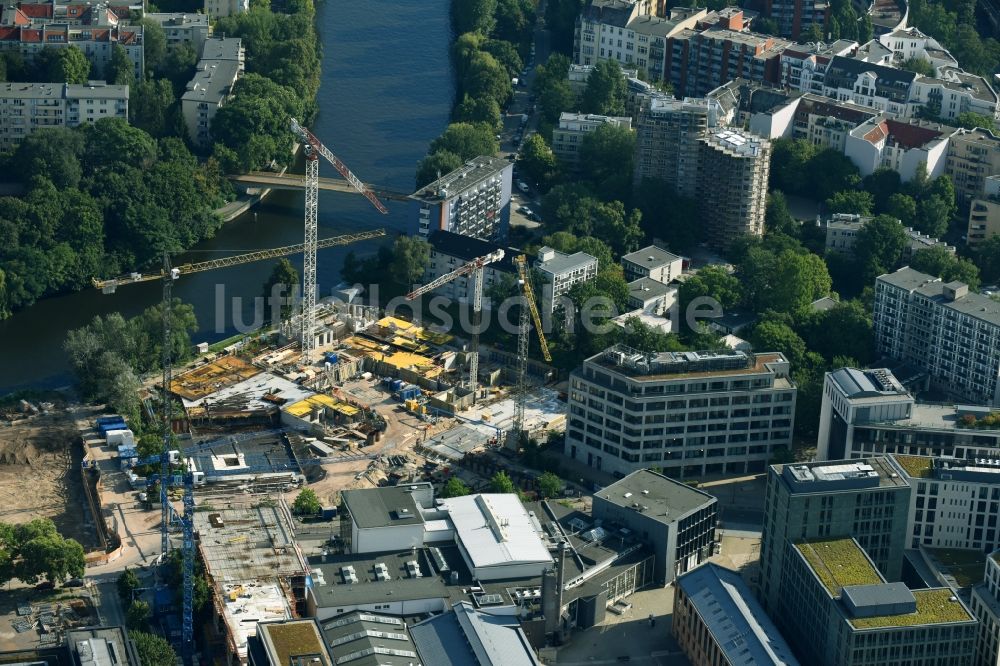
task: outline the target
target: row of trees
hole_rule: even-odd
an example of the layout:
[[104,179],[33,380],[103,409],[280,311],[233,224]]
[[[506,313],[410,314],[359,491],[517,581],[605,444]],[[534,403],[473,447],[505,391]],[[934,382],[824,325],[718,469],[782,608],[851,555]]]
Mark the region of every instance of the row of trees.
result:
[[34,584],[41,580],[57,583],[84,575],[85,560],[83,547],[73,539],[68,539],[59,534],[54,523],[48,519],[37,519],[26,523],[15,525],[0,522],[0,584],[4,584],[15,578],[26,584]]
[[[542,498],[552,498],[561,497],[565,488],[565,484],[561,478],[552,472],[545,472],[538,476],[539,493]],[[508,473],[502,470],[495,473],[489,481],[488,492],[505,494],[514,493],[520,494],[516,486]],[[445,484],[440,494],[440,498],[447,498],[465,496],[472,493],[472,489],[457,476],[452,476]]]

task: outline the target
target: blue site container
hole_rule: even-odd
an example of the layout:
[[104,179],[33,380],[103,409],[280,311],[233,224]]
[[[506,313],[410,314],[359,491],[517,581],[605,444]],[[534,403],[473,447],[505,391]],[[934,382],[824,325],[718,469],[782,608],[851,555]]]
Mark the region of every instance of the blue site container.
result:
[[325,362],[332,364],[338,363],[339,357],[337,353],[333,352],[325,352],[324,355]]
[[403,385],[403,381],[399,379],[393,379],[392,382],[391,387],[393,391],[397,391],[401,389]]
[[113,423],[107,423],[103,424],[98,427],[98,432],[101,437],[106,437],[107,432],[115,430],[123,430],[128,429],[124,421],[120,421]]
[[96,418],[96,423],[97,427],[107,423],[124,422],[123,416],[117,415],[111,415],[109,416],[104,416]]

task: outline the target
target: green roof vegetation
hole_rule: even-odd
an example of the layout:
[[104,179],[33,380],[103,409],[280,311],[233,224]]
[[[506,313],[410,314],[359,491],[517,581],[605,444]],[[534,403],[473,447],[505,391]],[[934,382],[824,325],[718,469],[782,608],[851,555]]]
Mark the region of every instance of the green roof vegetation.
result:
[[952,590],[948,588],[913,590],[916,603],[917,612],[894,615],[879,616],[867,618],[853,618],[849,620],[854,629],[871,629],[971,621],[974,619],[959,601],[953,600],[954,594]]
[[927,478],[931,476],[932,462],[933,458],[924,456],[898,455],[892,456],[896,461],[911,478]]
[[826,540],[816,540],[795,544],[797,548],[833,597],[839,596],[843,587],[855,585],[872,585],[884,582],[880,574],[854,540],[850,538],[839,538]]
[[945,573],[954,577],[956,585],[960,588],[969,587],[983,581],[986,555],[983,551],[971,549],[937,548],[926,548],[927,552],[934,560],[937,566]]
[[308,620],[281,624],[272,624],[267,628],[278,659],[278,663],[285,664],[290,663],[291,659],[296,656],[322,653],[322,642],[318,635],[313,622]]

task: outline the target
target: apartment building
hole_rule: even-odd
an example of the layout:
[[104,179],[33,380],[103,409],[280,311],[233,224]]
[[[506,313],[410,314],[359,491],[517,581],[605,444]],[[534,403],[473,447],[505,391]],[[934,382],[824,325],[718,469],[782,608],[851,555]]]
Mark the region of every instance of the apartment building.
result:
[[9,152],[15,150],[21,140],[39,128],[50,127],[75,127],[85,123],[92,123],[103,118],[117,118],[128,119],[129,86],[109,85],[102,81],[93,81],[84,85],[45,83],[0,83],[0,151]]
[[[795,44],[783,50],[779,59],[779,83],[782,88],[822,94],[822,75],[834,56],[851,56],[858,48],[858,43],[851,40],[837,40],[831,43],[824,42],[805,44]],[[821,73],[817,78],[816,72]]]
[[117,26],[96,26],[67,23],[47,22],[37,27],[9,26],[0,28],[0,51],[19,53],[26,62],[31,62],[45,48],[63,48],[74,45],[83,52],[91,63],[93,72],[102,73],[111,60],[115,45],[122,46],[134,66],[134,73],[137,80],[141,80],[144,75],[143,27],[139,25]]
[[986,561],[983,581],[972,586],[970,608],[979,621],[979,628],[975,648],[975,666],[996,666],[1000,661],[1000,551],[989,554]]
[[[826,253],[837,252],[850,256],[854,256],[854,248],[858,234],[864,225],[871,221],[873,217],[844,213],[834,213],[825,222],[826,235],[825,240],[825,249]],[[955,254],[956,248],[938,239],[930,237],[910,227],[904,227],[908,242],[904,250],[904,260],[921,249],[942,248],[951,254]]]
[[957,67],[957,61],[937,40],[923,33],[917,27],[902,27],[878,36],[877,41],[892,52],[892,65],[899,66],[908,60],[922,60],[929,63],[937,74],[944,67]]
[[[421,283],[426,284],[459,268],[469,262],[502,249],[505,253],[503,260],[485,265],[483,272],[484,281],[483,288],[485,293],[492,286],[501,282],[505,275],[514,277],[518,273],[512,263],[515,252],[491,242],[447,231],[437,230],[432,233],[428,240],[431,248],[429,261],[424,273]],[[465,303],[471,302],[474,287],[473,274],[460,276],[434,289],[431,293],[445,297],[453,301]]]
[[903,666],[907,664],[971,664],[978,624],[962,600],[948,587],[909,590],[903,583],[888,582],[855,539],[845,538],[797,540],[790,549],[782,574],[784,591],[775,616],[776,623],[803,662],[817,666],[857,666],[868,665]]
[[763,4],[763,15],[771,18],[777,22],[779,35],[797,41],[805,41],[804,36],[814,24],[825,32],[829,3],[818,0],[766,0]]
[[934,178],[945,173],[950,136],[955,129],[940,124],[921,120],[897,120],[887,116],[878,116],[858,126],[849,132],[845,142],[844,153],[858,168],[862,176],[869,175],[879,168],[889,168],[897,171],[904,182],[908,182],[924,167],[929,177]]
[[713,554],[716,541],[715,531],[718,514],[718,502],[715,497],[649,469],[639,469],[628,474],[593,495],[592,517],[601,523],[619,526],[636,535],[640,534],[655,554],[653,578],[658,585],[665,586],[673,582],[678,575],[696,568]]
[[700,139],[697,192],[709,244],[722,249],[744,235],[763,236],[770,161],[771,145],[767,140],[745,131],[732,129],[715,129]]
[[787,589],[784,574],[794,556],[794,544],[803,539],[855,537],[868,554],[893,581],[901,576],[903,553],[907,540],[905,517],[910,504],[911,489],[885,457],[871,457],[862,460],[773,465],[768,470],[760,559],[760,599],[772,617],[781,609],[781,598],[793,593]]
[[833,56],[822,75],[823,95],[842,101],[849,101],[859,105],[876,109],[904,119],[910,115],[909,103],[911,86],[918,75],[908,71],[842,56]]
[[454,171],[423,187],[409,197],[415,204],[417,213],[414,228],[415,235],[427,238],[435,231],[447,231],[500,244],[506,239],[509,227],[513,164],[507,160],[486,156],[481,156],[472,159]]
[[202,57],[197,64],[195,74],[181,98],[181,108],[190,139],[201,146],[211,143],[211,123],[216,114],[232,95],[234,86],[244,71],[245,63],[245,51],[239,38],[216,37],[205,41],[202,47]]
[[641,106],[637,125],[635,171],[634,180],[637,185],[647,178],[671,184],[682,196],[693,197],[697,194],[698,176],[699,142],[709,129],[719,125],[721,105],[715,100],[686,98],[681,101],[660,93],[648,97]]
[[633,281],[642,278],[648,278],[663,284],[667,284],[679,277],[683,270],[683,258],[655,245],[650,246],[622,256],[621,263],[626,280]]
[[585,136],[606,124],[611,124],[631,130],[632,120],[628,117],[614,117],[592,114],[562,112],[559,119],[558,126],[552,129],[552,150],[556,157],[567,167],[571,169],[576,169],[579,163],[579,149]]
[[249,0],[205,0],[204,5],[204,13],[213,19],[238,14],[249,12]]
[[915,549],[919,547],[970,549],[992,553],[1000,547],[1000,459],[960,459],[952,457],[913,456],[896,454],[889,457],[900,475],[912,488],[907,524],[908,547]]
[[986,194],[988,177],[1000,174],[1000,138],[987,129],[957,129],[950,138],[945,171],[952,179],[958,200],[969,202]]
[[0,13],[0,26],[24,26],[36,28],[49,23],[111,27],[117,27],[121,17],[128,17],[128,6],[113,7],[107,4],[69,4],[49,0],[41,2],[19,2],[5,5]]
[[641,468],[661,468],[668,476],[681,478],[763,471],[776,450],[790,450],[796,388],[789,375],[788,362],[781,353],[750,353],[742,351],[641,353],[618,344],[585,360],[583,366],[571,373],[565,456],[606,472],[625,474]]
[[142,16],[160,25],[165,34],[168,46],[180,44],[188,44],[194,48],[196,53],[202,58],[204,44],[211,34],[211,29],[208,15],[204,14],[170,13],[155,13],[147,12]]
[[675,586],[671,633],[692,664],[704,665],[725,664],[745,664],[781,666],[798,666],[798,661],[774,624],[754,597],[749,587],[738,572],[727,569],[713,562],[709,562],[678,577]]
[[576,284],[586,282],[596,277],[598,269],[598,259],[584,252],[577,252],[570,255],[555,250],[549,247],[543,247],[539,250],[534,267],[542,274],[543,284],[537,286],[541,291],[540,303],[542,312],[549,314],[560,306],[561,300]]
[[976,404],[1000,406],[1000,304],[985,296],[969,291],[968,285],[960,282],[944,283],[938,278],[904,267],[895,272],[877,277],[873,317],[877,349],[880,354],[906,362],[926,372],[933,387],[957,398]]
[[968,245],[974,245],[1000,233],[1000,175],[985,177],[982,195],[971,200],[967,233],[967,241]]
[[[668,312],[677,302],[678,287],[672,285],[668,285],[648,277],[642,277],[628,283],[628,306],[631,312],[624,315],[626,320],[630,314],[644,314],[661,316]],[[657,323],[661,326],[665,324],[668,328],[672,325],[668,319]]]
[[677,94],[683,96],[702,97],[719,86],[737,78],[777,85],[780,79],[780,55],[791,43],[779,38],[742,31],[742,15],[719,19],[716,25],[699,30],[687,29],[677,32],[668,38],[664,65],[665,79],[672,83]]

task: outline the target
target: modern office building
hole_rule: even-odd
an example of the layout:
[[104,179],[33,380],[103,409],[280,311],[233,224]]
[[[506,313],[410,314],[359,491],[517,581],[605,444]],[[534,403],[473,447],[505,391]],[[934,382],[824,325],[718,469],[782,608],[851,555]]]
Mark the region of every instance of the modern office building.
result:
[[927,373],[932,387],[973,404],[1000,406],[1000,303],[980,294],[969,291],[968,285],[960,282],[944,283],[938,278],[905,267],[876,279],[873,319],[877,350],[880,354],[909,363]]
[[796,388],[789,375],[789,363],[782,354],[775,352],[754,354],[742,351],[681,352],[641,353],[618,344],[585,360],[583,366],[571,374],[564,455],[591,467],[623,475],[642,468],[660,468],[668,477],[683,478],[764,471],[775,450],[790,450],[794,415]]
[[770,161],[771,145],[769,141],[742,130],[719,129],[711,131],[699,140],[700,146],[698,168],[698,197],[709,244],[719,248],[726,248],[734,241],[746,235],[763,236]]
[[980,622],[975,647],[975,666],[996,666],[1000,661],[1000,551],[989,554],[986,561],[983,581],[973,586],[971,593],[970,609]]
[[845,368],[827,374],[824,383],[817,450],[818,459],[856,459],[873,455],[896,454],[931,456],[952,456],[963,459],[1000,457],[1000,429],[981,422],[992,410],[988,407],[920,402],[903,386],[888,369],[861,370]]
[[598,270],[598,259],[584,252],[577,252],[570,255],[555,250],[549,247],[544,247],[539,250],[535,263],[535,268],[541,274],[543,282],[535,287],[540,292],[540,305],[543,313],[550,314],[561,304],[561,297],[565,296],[577,284],[589,281],[596,277]]
[[592,515],[595,520],[624,527],[632,533],[643,536],[643,540],[650,545],[655,555],[654,581],[664,586],[674,581],[677,576],[698,566],[713,554],[718,507],[716,498],[706,493],[647,469],[634,472],[593,494]]
[[1000,459],[960,459],[952,457],[935,457],[894,454],[888,457],[912,489],[907,525],[909,548],[920,547],[970,549],[992,552],[1000,548]]
[[606,124],[611,124],[630,129],[632,122],[630,117],[615,117],[592,114],[562,112],[559,119],[558,126],[552,129],[552,150],[555,155],[567,168],[576,169],[579,163],[579,150],[585,136]]
[[772,465],[768,471],[760,559],[761,580],[758,593],[764,606],[773,617],[780,607],[780,599],[792,593],[784,587],[784,574],[794,556],[792,544],[804,539],[854,537],[891,580],[900,579],[903,554],[907,541],[905,517],[909,509],[911,488],[884,456],[856,461],[840,461],[779,465]]
[[951,588],[908,589],[903,583],[887,581],[854,538],[800,539],[789,547],[785,565],[781,573],[783,593],[772,616],[802,662],[817,666],[859,666],[871,664],[901,666],[908,664],[971,664],[978,625],[976,619]]
[[39,128],[52,127],[75,127],[85,123],[92,123],[103,118],[117,118],[128,120],[129,85],[109,85],[102,81],[93,81],[83,85],[46,83],[0,83],[0,151],[7,152],[14,150],[23,139]]
[[422,664],[439,666],[540,666],[534,650],[514,613],[515,607],[479,607],[468,601],[454,603],[449,612],[437,615],[409,627],[409,633]]
[[651,245],[641,249],[621,256],[621,262],[626,280],[631,281],[647,278],[663,284],[667,284],[676,279],[683,273],[683,258],[655,245]]
[[995,175],[984,178],[983,192],[971,201],[967,234],[967,244],[974,245],[984,241],[995,235],[1000,234],[1000,175]]
[[167,45],[188,44],[192,46],[199,57],[202,57],[204,44],[211,34],[208,15],[197,13],[161,13],[145,12],[143,18],[157,23],[163,30],[167,40]]
[[[825,249],[826,253],[837,252],[851,256],[855,255],[854,248],[858,234],[864,225],[873,219],[871,216],[843,213],[835,213],[826,220],[825,225],[826,236]],[[904,227],[908,242],[904,250],[904,259],[910,257],[914,253],[920,250],[934,248],[941,248],[953,255],[957,249],[943,241],[923,234],[911,227]]]
[[415,234],[427,238],[435,231],[441,230],[493,242],[501,243],[506,239],[509,225],[513,164],[506,160],[487,156],[480,156],[469,161],[454,171],[425,186],[410,196],[417,208]]
[[676,580],[671,628],[672,634],[691,663],[699,666],[747,664],[758,666],[798,666],[799,662],[771,619],[766,614],[739,573],[709,562],[680,576]]
[[[503,280],[505,275],[516,277],[517,273],[512,261],[516,251],[506,250],[497,244],[447,231],[434,231],[428,239],[431,248],[430,255],[421,284],[426,284],[459,268],[469,262],[503,249],[505,253],[503,260],[486,265],[483,270],[483,286],[484,294],[488,293],[489,289]],[[464,303],[471,302],[474,286],[474,276],[470,274],[457,277],[434,289],[431,293],[443,296],[453,301]]]
[[698,162],[700,150],[699,140],[712,128],[719,124],[718,103],[710,99],[688,99],[678,100],[663,94],[652,94],[644,101],[640,108],[636,131],[635,183],[639,184],[645,179],[660,181],[672,186],[681,195],[691,197],[696,196],[698,181]]

